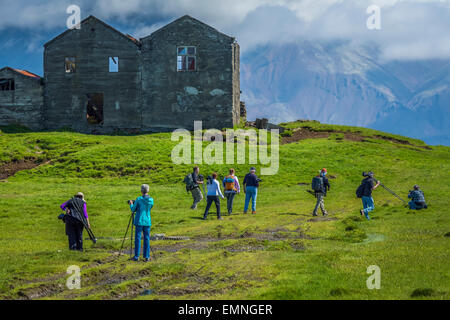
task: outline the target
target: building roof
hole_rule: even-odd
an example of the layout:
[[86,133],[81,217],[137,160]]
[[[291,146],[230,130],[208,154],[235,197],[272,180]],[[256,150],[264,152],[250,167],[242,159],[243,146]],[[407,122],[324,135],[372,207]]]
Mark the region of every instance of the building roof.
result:
[[181,21],[182,20],[188,19],[193,21],[204,26],[205,26],[218,34],[229,39],[234,42],[235,38],[227,35],[221,32],[207,24],[188,15],[184,15],[168,24],[155,31],[151,34],[150,35],[140,39],[141,40],[149,38],[154,36],[160,32],[177,23]]
[[23,76],[29,77],[32,78],[39,80],[42,78],[40,76],[26,70],[23,70],[10,67],[5,67],[1,69],[0,68],[0,72],[6,69],[10,70],[14,72],[22,75]]
[[[80,24],[81,25],[90,20],[93,20],[103,25],[113,31],[117,33],[129,41],[133,42],[134,44],[139,46],[140,42],[136,39],[129,35],[126,35],[111,26],[99,19],[92,15],[90,15],[90,16],[81,21]],[[72,31],[74,31],[74,29],[68,29],[43,45],[46,47],[55,41],[62,38],[63,37],[67,34]]]

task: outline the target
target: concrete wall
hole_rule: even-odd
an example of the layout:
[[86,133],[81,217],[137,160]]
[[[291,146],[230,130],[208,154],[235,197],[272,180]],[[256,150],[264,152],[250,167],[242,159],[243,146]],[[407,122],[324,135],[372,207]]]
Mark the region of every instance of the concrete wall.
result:
[[15,90],[5,91],[0,91],[0,125],[20,124],[34,130],[38,130],[42,129],[43,90],[41,79],[24,76],[7,68],[0,70],[0,78],[12,78],[15,82]]
[[[54,129],[65,127],[69,127],[81,132],[92,133],[108,133],[117,130],[139,130],[141,123],[140,101],[141,91],[140,52],[139,47],[132,41],[95,18],[89,18],[82,23],[80,30],[71,30],[61,35],[46,45],[44,54],[45,104],[44,117],[47,128]],[[103,93],[104,99],[104,125],[97,125],[89,124],[86,117],[87,93]],[[65,57],[76,57],[76,73],[65,73]],[[109,57],[119,57],[119,73],[109,73]]]
[[[236,87],[232,85],[236,78],[236,58],[233,62],[233,39],[196,20],[186,16],[179,19],[154,33],[150,36],[141,40],[142,44],[142,99],[143,107],[142,112],[143,128],[153,130],[168,130],[176,128],[193,129],[194,120],[203,120],[203,128],[217,128],[232,127],[237,120],[234,110],[236,95]],[[197,71],[177,71],[177,46],[196,46]]]

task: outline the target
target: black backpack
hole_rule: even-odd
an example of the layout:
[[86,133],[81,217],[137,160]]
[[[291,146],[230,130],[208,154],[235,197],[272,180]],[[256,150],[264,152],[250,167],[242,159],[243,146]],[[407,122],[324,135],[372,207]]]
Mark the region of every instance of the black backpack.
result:
[[184,179],[184,183],[186,184],[186,191],[188,192],[193,189],[194,189],[195,185],[192,174],[191,172],[190,174],[186,175]]
[[317,176],[312,179],[312,184],[311,186],[314,191],[319,192],[323,192],[324,186],[323,178],[321,177],[317,177]]
[[358,198],[362,198],[364,193],[364,187],[365,189],[364,183],[361,183],[359,187],[356,190],[356,195]]

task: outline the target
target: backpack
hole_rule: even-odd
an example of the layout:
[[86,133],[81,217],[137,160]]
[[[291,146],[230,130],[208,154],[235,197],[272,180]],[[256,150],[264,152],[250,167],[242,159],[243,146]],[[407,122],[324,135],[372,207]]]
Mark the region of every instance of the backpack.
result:
[[356,195],[358,198],[362,198],[364,193],[364,187],[365,189],[364,183],[361,183],[359,187],[358,187],[356,191]]
[[225,191],[237,191],[237,190],[235,186],[235,181],[233,177],[234,176],[229,175],[224,179],[225,185]]
[[312,189],[317,192],[323,192],[324,186],[324,185],[322,177],[314,177],[312,180]]
[[187,175],[186,175],[184,179],[184,183],[186,184],[186,191],[188,192],[193,189],[195,185],[193,180],[192,173],[191,173]]

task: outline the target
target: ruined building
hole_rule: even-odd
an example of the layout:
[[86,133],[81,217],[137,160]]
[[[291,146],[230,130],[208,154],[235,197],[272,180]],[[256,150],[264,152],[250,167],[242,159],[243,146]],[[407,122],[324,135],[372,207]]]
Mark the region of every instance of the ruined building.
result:
[[80,132],[97,133],[152,131],[167,131],[179,128],[193,129],[194,120],[202,120],[204,128],[222,128],[231,127],[239,122],[241,113],[240,94],[240,62],[239,46],[235,39],[189,16],[183,16],[148,36],[138,40],[120,32],[95,17],[91,16],[81,22],[81,28],[67,30],[44,45],[44,78],[26,71],[6,67],[0,70],[0,125],[20,124],[36,130],[43,129],[52,130],[62,128],[70,128]]

